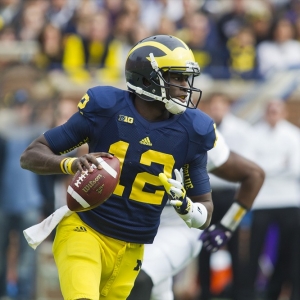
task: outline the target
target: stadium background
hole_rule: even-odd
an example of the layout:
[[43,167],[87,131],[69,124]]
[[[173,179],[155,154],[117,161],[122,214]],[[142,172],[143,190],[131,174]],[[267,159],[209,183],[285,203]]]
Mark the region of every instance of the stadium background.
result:
[[[34,109],[34,122],[39,122],[48,128],[53,126],[57,112],[56,108],[61,99],[70,99],[76,104],[88,88],[97,85],[112,85],[126,89],[123,70],[127,51],[138,40],[149,35],[159,33],[177,35],[188,43],[192,30],[205,31],[206,35],[198,49],[194,46],[203,73],[197,80],[197,84],[203,92],[200,108],[205,109],[205,101],[212,92],[222,92],[228,94],[232,100],[232,112],[253,124],[262,117],[264,104],[271,98],[278,98],[286,101],[288,110],[288,119],[300,128],[300,69],[298,64],[285,66],[263,74],[259,72],[259,62],[257,58],[257,42],[250,43],[253,63],[249,68],[249,45],[240,48],[248,51],[236,54],[231,47],[230,38],[236,37],[241,28],[251,28],[255,39],[255,30],[252,26],[258,22],[267,22],[270,26],[279,17],[283,16],[291,20],[295,26],[294,40],[300,41],[300,2],[295,0],[160,0],[1,0],[0,8],[0,132],[5,132],[13,114],[12,107],[18,92],[23,91]],[[37,286],[37,300],[61,300],[57,279],[57,275],[51,252],[51,240],[45,242],[36,250],[38,255]],[[227,36],[215,57],[223,57],[221,62],[213,57],[205,60],[211,48],[218,48],[218,30],[226,17],[236,21],[231,36]],[[12,232],[10,243],[8,280],[13,283],[17,276],[16,267],[16,260],[18,256],[18,237]],[[197,20],[203,22],[202,27],[194,28],[186,22],[197,10],[206,18]],[[178,299],[190,299],[183,296],[184,280],[174,287]],[[193,277],[193,266],[184,278]],[[262,40],[273,40],[267,34]],[[96,56],[97,51],[102,53],[101,57]],[[217,43],[210,46],[208,41]],[[97,42],[90,47],[92,41]],[[234,64],[235,58],[238,64]]]

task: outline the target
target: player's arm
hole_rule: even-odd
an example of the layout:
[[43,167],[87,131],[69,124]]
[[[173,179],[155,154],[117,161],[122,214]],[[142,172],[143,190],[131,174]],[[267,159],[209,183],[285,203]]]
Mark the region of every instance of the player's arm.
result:
[[211,193],[207,193],[203,195],[193,196],[191,196],[190,199],[191,199],[193,203],[200,203],[205,207],[207,211],[207,215],[205,223],[200,227],[199,228],[199,229],[203,229],[207,228],[210,224],[212,216],[213,210],[213,204],[212,197]]
[[67,122],[59,126],[50,129],[33,141],[22,154],[20,160],[21,167],[41,175],[56,174],[69,174],[73,175],[78,170],[83,171],[84,167],[92,172],[93,168],[90,167],[90,163],[95,164],[100,169],[102,168],[96,158],[100,156],[113,157],[110,154],[101,152],[85,154],[79,157],[67,157],[60,155],[63,153],[67,153],[89,141],[90,133],[92,126],[90,123],[88,118],[77,112],[69,118]]
[[257,195],[263,184],[265,176],[264,172],[258,165],[236,153],[230,151],[228,158],[223,164],[210,171],[210,172],[219,177],[226,180],[240,183],[240,187],[235,197],[235,201],[228,210],[222,220],[217,224],[213,224],[202,233],[201,238],[203,245],[207,250],[212,252],[216,251],[226,243],[238,226],[246,213],[251,207]]
[[261,188],[264,181],[265,175],[263,170],[255,163],[251,161],[232,151],[231,151],[227,160],[224,164],[210,171],[213,174],[217,176],[228,181],[240,183],[240,187],[237,193],[236,197],[236,201],[241,205],[248,210],[251,208],[254,201],[258,193]]
[[74,174],[78,170],[82,171],[84,166],[88,169],[90,169],[89,162],[94,164],[100,168],[102,168],[96,158],[100,156],[113,157],[113,156],[107,153],[102,152],[92,153],[86,154],[80,157],[76,158],[68,158],[57,155],[52,151],[44,135],[41,135],[30,144],[21,155],[20,162],[22,168],[26,169],[41,175],[56,174]]

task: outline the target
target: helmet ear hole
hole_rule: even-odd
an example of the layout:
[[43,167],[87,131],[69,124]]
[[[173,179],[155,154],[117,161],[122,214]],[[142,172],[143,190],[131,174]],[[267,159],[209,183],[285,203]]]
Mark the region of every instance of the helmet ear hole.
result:
[[147,87],[149,87],[151,84],[151,82],[144,77],[143,77],[142,81],[144,86]]

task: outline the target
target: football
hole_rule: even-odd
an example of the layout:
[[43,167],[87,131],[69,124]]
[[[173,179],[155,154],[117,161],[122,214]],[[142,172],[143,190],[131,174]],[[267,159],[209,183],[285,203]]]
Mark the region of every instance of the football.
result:
[[89,210],[94,208],[100,205],[109,198],[115,189],[119,181],[120,171],[120,160],[116,157],[111,158],[103,157],[98,157],[97,159],[103,168],[101,170],[97,169],[94,164],[90,165],[94,168],[94,172],[90,173],[86,170],[82,172],[78,171],[76,173],[73,177],[68,187],[67,192],[67,205],[70,210],[78,212]]

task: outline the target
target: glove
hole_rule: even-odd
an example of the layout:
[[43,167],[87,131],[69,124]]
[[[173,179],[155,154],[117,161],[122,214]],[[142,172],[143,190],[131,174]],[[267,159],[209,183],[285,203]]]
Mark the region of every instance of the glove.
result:
[[188,227],[199,228],[206,222],[207,218],[207,209],[203,204],[199,203],[193,203],[186,195],[186,191],[183,186],[182,182],[182,178],[180,172],[175,168],[175,175],[176,179],[168,179],[164,173],[159,173],[159,178],[169,196],[170,200],[170,204],[174,207],[177,213],[183,220],[188,226]]
[[219,250],[222,246],[226,244],[240,223],[245,214],[246,214],[247,210],[243,205],[235,201],[230,207],[220,222],[205,229],[201,235],[199,239],[203,241],[203,246],[207,251],[212,252]]
[[175,174],[175,180],[170,178],[168,179],[166,175],[164,173],[160,173],[159,178],[164,187],[166,191],[170,196],[170,203],[175,209],[179,214],[187,214],[190,209],[191,204],[191,200],[190,199],[186,197],[186,191],[184,187],[183,188],[182,178],[180,172],[176,169],[174,170]]
[[203,243],[203,247],[209,252],[215,252],[221,248],[222,246],[226,244],[231,237],[232,236],[232,232],[221,224],[217,223],[210,226],[203,231],[200,237],[200,239]]

